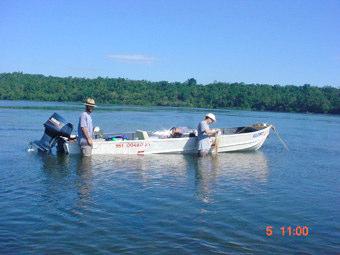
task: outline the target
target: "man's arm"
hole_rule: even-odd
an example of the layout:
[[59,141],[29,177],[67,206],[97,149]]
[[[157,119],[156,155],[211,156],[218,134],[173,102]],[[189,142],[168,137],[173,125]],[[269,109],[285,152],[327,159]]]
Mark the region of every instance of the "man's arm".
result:
[[208,136],[212,136],[216,134],[217,132],[217,130],[215,130],[207,128],[206,130],[205,128],[205,131]]
[[93,142],[91,136],[90,136],[87,128],[85,127],[81,127],[83,133],[89,145],[92,146],[93,144]]

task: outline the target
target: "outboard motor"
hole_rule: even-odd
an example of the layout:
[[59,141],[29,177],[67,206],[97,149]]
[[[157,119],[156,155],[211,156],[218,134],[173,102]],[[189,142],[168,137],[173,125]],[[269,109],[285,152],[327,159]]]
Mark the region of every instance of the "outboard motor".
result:
[[44,124],[45,130],[44,134],[40,140],[39,141],[35,141],[31,144],[34,146],[40,151],[43,152],[49,152],[53,147],[56,143],[58,143],[57,150],[61,152],[64,142],[65,144],[65,141],[62,137],[70,138],[73,129],[73,125],[70,123],[66,123],[66,120],[58,114],[54,113]]

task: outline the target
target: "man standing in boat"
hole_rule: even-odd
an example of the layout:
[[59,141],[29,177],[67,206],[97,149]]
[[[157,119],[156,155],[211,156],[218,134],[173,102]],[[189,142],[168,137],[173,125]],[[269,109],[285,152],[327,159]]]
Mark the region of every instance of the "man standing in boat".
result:
[[209,125],[215,122],[216,122],[216,118],[214,114],[210,113],[209,113],[205,115],[205,119],[199,123],[197,130],[198,134],[198,148],[199,156],[206,156],[209,152],[210,149],[212,145],[210,138],[210,137],[215,135],[218,131],[217,130],[213,130],[209,128]]
[[85,156],[91,156],[92,152],[93,142],[92,138],[93,136],[93,127],[92,118],[90,114],[93,112],[95,105],[95,100],[91,98],[88,98],[85,103],[85,111],[80,115],[78,127],[78,142],[80,146],[82,155]]

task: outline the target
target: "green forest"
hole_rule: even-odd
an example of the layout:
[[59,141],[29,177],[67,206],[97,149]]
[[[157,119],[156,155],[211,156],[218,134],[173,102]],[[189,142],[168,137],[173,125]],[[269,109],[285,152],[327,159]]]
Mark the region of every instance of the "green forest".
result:
[[100,77],[92,79],[88,78],[64,77],[65,78],[31,74],[25,74],[21,72],[0,73],[0,100],[28,100],[51,101],[83,101],[88,97],[92,97],[99,103],[127,105],[192,107],[241,109],[263,111],[267,111],[340,114],[340,89],[328,86],[324,87],[317,87],[306,84],[302,86],[286,85],[287,86],[260,84],[230,83],[216,82],[205,85],[197,84],[195,79],[191,78],[184,82],[170,82],[164,81],[154,82],[143,80],[132,80],[121,78],[104,78]]

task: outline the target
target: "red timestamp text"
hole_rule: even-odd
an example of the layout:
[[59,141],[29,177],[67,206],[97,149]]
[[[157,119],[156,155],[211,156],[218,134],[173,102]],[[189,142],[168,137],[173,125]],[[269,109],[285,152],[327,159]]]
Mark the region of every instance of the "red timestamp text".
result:
[[282,226],[278,228],[274,228],[273,226],[266,226],[265,233],[266,231],[266,236],[270,237],[276,234],[283,236],[281,237],[288,236],[300,236],[307,237],[309,234],[309,230],[308,226],[294,226],[296,227],[290,226]]

